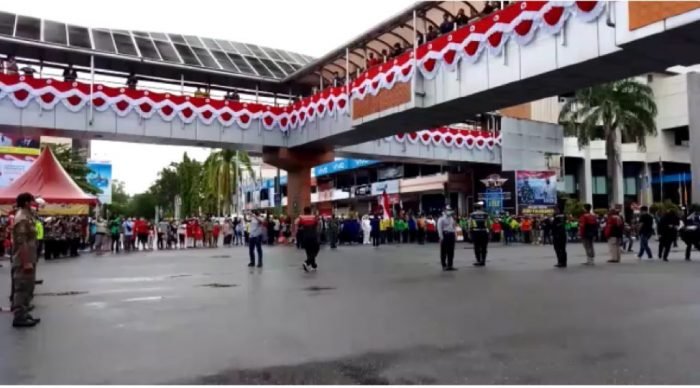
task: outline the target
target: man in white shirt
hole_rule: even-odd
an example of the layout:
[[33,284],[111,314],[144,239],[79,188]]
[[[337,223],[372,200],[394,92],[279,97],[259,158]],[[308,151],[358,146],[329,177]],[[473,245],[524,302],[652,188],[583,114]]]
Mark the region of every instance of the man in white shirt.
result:
[[131,218],[124,220],[122,226],[124,239],[123,243],[125,252],[131,251],[134,246],[134,232],[133,230],[134,224]]
[[437,229],[440,241],[440,259],[443,271],[457,271],[453,266],[455,244],[455,232],[456,224],[452,210],[448,204],[442,216],[437,220]]
[[263,220],[260,216],[258,211],[256,210],[250,214],[249,241],[249,251],[250,261],[248,266],[251,267],[255,266],[255,250],[257,250],[258,258],[257,267],[260,268],[263,266],[262,241],[263,237]]

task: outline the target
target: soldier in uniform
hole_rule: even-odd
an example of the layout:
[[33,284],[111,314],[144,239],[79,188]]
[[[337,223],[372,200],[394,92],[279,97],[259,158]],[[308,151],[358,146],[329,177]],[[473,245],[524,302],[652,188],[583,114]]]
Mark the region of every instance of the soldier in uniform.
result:
[[690,261],[691,252],[693,247],[700,250],[700,213],[698,208],[694,207],[686,219],[684,227],[682,231],[682,240],[686,243],[686,247],[685,260]]
[[566,249],[567,237],[567,232],[566,228],[567,220],[561,206],[556,209],[556,213],[550,224],[552,240],[557,259],[556,268],[567,268],[567,253]]
[[14,313],[13,327],[33,327],[41,321],[37,318],[32,317],[29,313],[34,292],[37,260],[35,216],[32,212],[31,207],[34,202],[34,197],[29,192],[18,195],[16,202],[17,209],[12,230],[13,249],[12,260],[12,272],[13,294],[12,309]]
[[490,224],[490,219],[488,214],[482,210],[484,203],[478,201],[475,205],[475,211],[470,214],[470,231],[475,253],[476,261],[473,266],[481,267],[485,266],[489,236]]

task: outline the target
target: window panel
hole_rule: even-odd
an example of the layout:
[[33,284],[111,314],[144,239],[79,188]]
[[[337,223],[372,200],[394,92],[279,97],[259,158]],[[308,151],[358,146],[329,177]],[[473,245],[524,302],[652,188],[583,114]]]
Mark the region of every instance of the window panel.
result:
[[187,46],[183,44],[174,44],[175,48],[180,55],[184,63],[191,65],[197,66],[201,66],[201,64],[197,58],[192,50]]
[[236,66],[223,51],[211,50],[212,55],[216,58],[219,63],[224,69],[236,72],[239,72],[239,70]]
[[202,43],[199,39],[198,37],[189,35],[185,35],[187,36],[184,36],[187,43],[192,47],[197,47],[202,48],[204,47]]
[[238,51],[232,46],[231,42],[222,40],[216,39],[216,43],[218,43],[222,50],[223,50],[228,53],[233,53],[238,54]]
[[296,60],[287,52],[283,50],[278,50],[278,53],[282,56],[285,61],[290,62],[296,62]]
[[246,55],[254,55],[253,53],[245,44],[237,42],[230,42],[233,47],[238,51],[238,53]]
[[168,34],[168,35],[173,43],[185,44],[186,42],[183,36],[178,34]]
[[282,58],[274,49],[265,47],[261,47],[266,54],[273,59],[278,60],[282,60]]
[[221,50],[221,49],[218,44],[213,40],[215,39],[207,38],[201,38],[202,41],[206,47],[212,50]]
[[252,51],[255,56],[259,58],[266,58],[266,56],[264,53],[258,46],[250,44],[245,44],[246,47],[251,51]]
[[594,176],[593,179],[593,194],[607,194],[607,177],[605,176]]
[[67,29],[65,24],[46,20],[44,20],[44,26],[43,33],[44,41],[58,44],[67,45]]
[[168,41],[169,40],[166,34],[162,33],[151,32],[150,34],[153,39],[156,40]]
[[132,40],[130,36],[126,35],[119,34],[113,33],[114,40],[119,54],[131,55],[138,56],[138,53],[135,48]]
[[296,69],[288,63],[280,61],[275,61],[276,64],[280,67],[288,74],[290,74],[296,71]]
[[142,57],[155,60],[161,60],[161,59],[152,40],[149,38],[144,38],[136,36],[135,40],[140,52]]
[[246,57],[246,58],[251,65],[256,71],[256,72],[262,76],[271,77],[269,78],[274,78],[274,75],[265,66],[261,61],[254,57]]
[[260,58],[260,61],[272,72],[275,77],[280,78],[284,78],[286,75],[280,68],[276,66],[274,62],[272,60]]
[[17,16],[17,24],[15,34],[16,38],[17,37],[34,40],[40,40],[41,36],[41,20],[37,18],[30,17],[24,16]]
[[153,40],[154,43],[163,60],[172,62],[177,63],[182,63],[180,59],[174,49],[171,43],[163,41],[157,40]]
[[637,178],[635,177],[625,177],[624,180],[624,194],[627,195],[637,195]]
[[192,49],[204,67],[216,69],[220,69],[220,66],[216,62],[206,50],[202,48],[192,47]]
[[72,46],[92,49],[91,41],[90,40],[89,31],[86,27],[74,26],[69,25],[68,28],[69,41],[69,45]]
[[0,34],[12,36],[14,31],[16,15],[3,12],[0,12]]
[[98,50],[110,52],[114,52],[116,51],[112,37],[110,33],[106,31],[100,30],[94,30],[93,28],[92,32],[93,40],[95,45],[95,49]]
[[235,65],[239,68],[240,72],[248,74],[257,75],[258,75],[254,70],[246,61],[242,56],[235,54],[227,54],[227,55]]
[[132,31],[132,32],[135,37],[148,38],[150,37],[148,33],[147,32],[137,31]]

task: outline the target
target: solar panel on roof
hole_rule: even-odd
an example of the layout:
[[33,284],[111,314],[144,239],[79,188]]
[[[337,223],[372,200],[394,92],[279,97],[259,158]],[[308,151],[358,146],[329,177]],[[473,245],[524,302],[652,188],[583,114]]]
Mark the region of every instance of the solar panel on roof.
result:
[[202,48],[204,47],[202,43],[200,42],[199,38],[195,36],[191,36],[187,35],[185,38],[186,42],[192,47],[198,47]]
[[224,69],[236,72],[240,72],[240,71],[224,52],[216,50],[211,50],[212,55],[215,57],[218,62]]
[[202,48],[196,47],[192,47],[192,49],[204,67],[216,69],[220,69],[220,67],[217,63],[212,57],[207,50]]
[[40,40],[41,36],[41,20],[37,18],[22,16],[18,15],[16,24],[15,37],[17,37],[34,40]]
[[155,47],[153,41],[149,38],[143,38],[136,35],[134,38],[142,57],[155,60],[161,60]]
[[182,63],[171,43],[159,40],[153,40],[154,43],[163,60],[172,62],[177,63]]
[[138,56],[138,53],[130,36],[121,34],[113,33],[114,40],[119,54],[131,55]]
[[46,20],[44,20],[43,35],[44,41],[58,44],[67,45],[67,29],[65,24]]
[[235,49],[238,53],[246,55],[254,55],[252,52],[245,44],[236,42],[230,42],[230,43]]
[[263,58],[259,58],[259,59],[273,74],[276,78],[283,78],[287,75],[280,68],[276,66],[274,62],[272,60]]
[[116,50],[110,33],[106,31],[93,29],[92,32],[93,40],[95,45],[95,49],[108,52],[115,52]]
[[202,37],[201,39],[205,46],[211,50],[221,50],[221,49],[218,44],[213,40],[215,39],[208,38],[204,38]]
[[237,54],[227,54],[227,55],[235,65],[239,68],[240,72],[247,74],[258,75],[255,71],[248,63],[243,57]]
[[168,34],[168,35],[174,44],[175,43],[185,44],[186,42],[183,36],[178,34]]
[[68,25],[69,45],[71,46],[92,49],[88,28],[77,26]]
[[194,53],[187,45],[181,44],[174,44],[175,48],[179,54],[182,59],[184,63],[189,64],[187,65],[201,66],[201,64]]
[[0,34],[9,35],[13,35],[15,23],[16,15],[2,12],[0,12]]
[[265,66],[260,60],[254,57],[247,57],[246,58],[251,65],[256,71],[256,72],[262,76],[268,76],[266,77],[274,78],[274,74],[268,69]]

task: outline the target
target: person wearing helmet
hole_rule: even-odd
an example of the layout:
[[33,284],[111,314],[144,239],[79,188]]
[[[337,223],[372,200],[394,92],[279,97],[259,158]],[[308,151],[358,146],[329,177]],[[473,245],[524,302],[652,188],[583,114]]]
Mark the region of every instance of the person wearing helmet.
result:
[[437,222],[437,227],[440,243],[440,259],[443,271],[453,271],[457,270],[453,267],[455,244],[455,230],[456,224],[451,207],[448,205],[442,215]]
[[473,266],[481,267],[485,266],[489,236],[490,224],[491,224],[489,215],[482,210],[484,203],[478,201],[475,205],[475,211],[471,213],[470,218],[470,224],[469,222],[471,236],[474,247],[476,261]]

